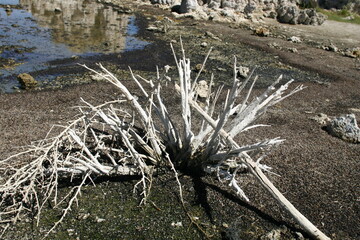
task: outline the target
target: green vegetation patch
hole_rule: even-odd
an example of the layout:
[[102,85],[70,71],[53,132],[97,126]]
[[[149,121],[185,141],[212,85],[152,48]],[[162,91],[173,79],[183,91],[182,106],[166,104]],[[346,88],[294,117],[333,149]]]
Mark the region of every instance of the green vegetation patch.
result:
[[350,12],[349,10],[345,9],[344,9],[337,11],[332,11],[319,8],[317,8],[317,11],[327,16],[329,20],[331,20],[341,22],[345,22],[349,23],[360,24],[360,17],[358,14]]

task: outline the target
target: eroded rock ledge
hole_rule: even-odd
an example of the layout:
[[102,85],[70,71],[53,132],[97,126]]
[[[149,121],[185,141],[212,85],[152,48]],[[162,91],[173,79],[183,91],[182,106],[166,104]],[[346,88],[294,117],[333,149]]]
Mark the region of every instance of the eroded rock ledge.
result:
[[279,22],[294,24],[321,25],[326,20],[326,16],[315,11],[315,9],[303,9],[299,6],[313,6],[317,5],[311,0],[151,0],[151,3],[173,6],[178,6],[177,11],[181,14],[190,14],[195,18],[217,20],[214,12],[220,12],[220,15],[233,19],[238,18],[245,18],[249,19],[263,17],[277,18]]

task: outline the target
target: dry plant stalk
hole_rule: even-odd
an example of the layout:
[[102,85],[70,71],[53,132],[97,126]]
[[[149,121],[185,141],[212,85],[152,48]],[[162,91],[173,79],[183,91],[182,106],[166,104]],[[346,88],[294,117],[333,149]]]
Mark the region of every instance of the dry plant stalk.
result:
[[[63,131],[55,137],[43,140],[38,145],[27,151],[13,156],[0,162],[0,169],[7,178],[1,178],[0,189],[1,196],[0,209],[1,222],[16,222],[31,207],[37,211],[39,221],[45,203],[50,200],[58,207],[62,207],[64,211],[62,216],[49,232],[61,222],[77,199],[83,185],[95,176],[102,175],[137,175],[142,176],[141,180],[135,185],[135,189],[139,189],[144,203],[149,193],[153,171],[160,167],[167,167],[172,170],[177,178],[177,171],[184,171],[193,174],[214,174],[222,182],[230,185],[241,198],[250,201],[241,187],[239,179],[240,172],[245,169],[254,175],[264,187],[278,202],[315,239],[325,240],[329,239],[296,209],[278,190],[265,175],[271,168],[261,163],[272,147],[280,144],[283,140],[276,138],[249,145],[242,146],[234,141],[234,137],[250,129],[265,126],[253,124],[270,107],[304,88],[302,85],[288,92],[292,80],[278,88],[274,87],[280,82],[281,76],[260,95],[251,99],[251,93],[257,77],[255,77],[249,89],[244,89],[252,78],[252,74],[242,83],[237,77],[238,66],[235,57],[232,88],[226,93],[226,100],[218,111],[217,102],[223,88],[218,88],[215,92],[211,91],[211,83],[204,106],[199,106],[197,90],[199,73],[195,79],[191,78],[190,60],[186,57],[181,40],[182,57],[178,59],[171,44],[178,72],[177,84],[167,75],[167,71],[162,75],[158,72],[156,81],[148,80],[134,74],[130,69],[133,78],[147,102],[140,102],[114,75],[100,64],[100,72],[87,68],[116,86],[123,93],[124,99],[105,103],[99,106],[94,106],[84,101],[85,106],[80,108],[81,116],[64,127]],[[181,123],[176,125],[161,97],[161,83],[165,80],[176,89],[181,98]],[[58,198],[58,183],[65,178],[82,178],[81,183],[70,190],[66,197]],[[31,155],[31,161],[21,167],[11,167],[11,161]],[[194,112],[202,117],[201,128],[192,125]],[[63,207],[63,202],[67,202],[67,206]],[[203,64],[204,66],[211,49]],[[142,86],[143,81],[148,87]],[[178,180],[181,195],[181,186]]]

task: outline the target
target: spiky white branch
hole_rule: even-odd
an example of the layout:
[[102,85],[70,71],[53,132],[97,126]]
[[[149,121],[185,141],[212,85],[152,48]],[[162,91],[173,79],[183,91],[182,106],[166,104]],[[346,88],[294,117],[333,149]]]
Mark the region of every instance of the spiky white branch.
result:
[[[86,106],[80,108],[82,116],[66,126],[60,134],[53,138],[46,139],[32,149],[0,162],[0,168],[10,177],[1,180],[0,191],[2,198],[0,205],[0,216],[3,221],[17,221],[30,204],[35,204],[39,217],[46,201],[53,200],[58,206],[67,199],[69,204],[65,209],[62,220],[79,194],[82,185],[94,175],[110,175],[115,174],[126,175],[137,174],[143,177],[135,187],[142,186],[141,193],[145,201],[151,186],[152,172],[158,167],[168,167],[173,171],[180,186],[177,171],[204,173],[212,173],[235,190],[236,194],[248,201],[250,201],[241,187],[241,173],[245,170],[253,174],[270,194],[313,236],[318,239],[329,239],[304,217],[275,187],[262,171],[268,172],[270,168],[261,162],[270,149],[284,141],[277,138],[262,141],[256,144],[242,145],[233,140],[237,135],[256,127],[261,127],[266,125],[254,123],[268,108],[303,89],[301,85],[292,90],[288,90],[292,80],[276,88],[282,78],[281,76],[259,96],[252,98],[252,89],[258,77],[254,79],[244,96],[242,93],[252,78],[252,74],[242,83],[237,77],[238,66],[235,57],[233,72],[233,83],[231,89],[227,91],[225,101],[222,107],[217,107],[218,100],[223,91],[223,87],[219,87],[214,93],[209,90],[204,107],[200,106],[196,92],[198,76],[192,81],[190,62],[186,57],[181,42],[182,57],[178,59],[172,46],[179,79],[172,80],[165,72],[161,78],[158,70],[156,83],[136,75],[130,70],[132,78],[147,101],[140,102],[117,77],[101,65],[99,71],[88,69],[116,86],[123,95],[124,99],[94,106],[84,101]],[[161,96],[163,80],[167,81],[166,85],[172,85],[179,95],[181,111],[179,115],[182,122],[176,125]],[[59,179],[64,177],[83,177],[82,184],[74,188],[75,195],[68,194],[63,199],[58,199],[57,191]],[[12,159],[19,158],[33,153],[31,162],[19,168],[9,167],[9,163]],[[200,127],[193,127],[193,114],[201,115],[202,122]],[[203,63],[203,67],[209,55],[210,51]],[[39,190],[44,197],[39,198]],[[147,85],[143,86],[139,79]]]

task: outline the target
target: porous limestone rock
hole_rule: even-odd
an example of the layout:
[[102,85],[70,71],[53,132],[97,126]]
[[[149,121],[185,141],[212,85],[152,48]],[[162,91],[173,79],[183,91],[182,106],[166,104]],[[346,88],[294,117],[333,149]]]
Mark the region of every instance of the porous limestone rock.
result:
[[[303,24],[320,25],[327,19],[324,15],[315,11],[315,9],[300,9],[299,6],[305,0],[182,0],[181,2],[180,13],[187,13],[197,11],[201,8],[204,10],[206,9],[221,10],[221,11],[228,10],[236,11],[236,13],[244,16],[250,17],[254,14],[273,18],[277,17],[280,22],[294,24]],[[154,2],[176,2],[176,0],[151,0]],[[209,19],[214,19],[214,18],[209,15]]]
[[180,9],[180,13],[188,13],[196,10],[199,6],[198,2],[196,1],[198,0],[182,0],[181,3]]
[[328,124],[327,129],[330,134],[334,136],[342,139],[342,140],[354,143],[360,143],[360,129],[357,124],[356,118],[354,114],[348,114],[335,118]]
[[245,6],[244,10],[245,14],[250,14],[254,12],[257,8],[257,4],[253,1],[249,1],[249,3]]
[[298,7],[294,6],[291,6],[286,5],[279,7],[277,10],[277,17],[278,21],[284,23],[297,24],[297,19],[300,13],[300,11]]
[[326,20],[326,16],[320,13],[317,13],[315,9],[305,9],[301,10],[296,6],[286,5],[282,5],[284,6],[280,6],[277,10],[277,18],[279,22],[286,23],[295,24],[316,25],[320,25]]

